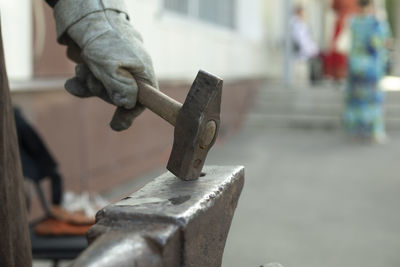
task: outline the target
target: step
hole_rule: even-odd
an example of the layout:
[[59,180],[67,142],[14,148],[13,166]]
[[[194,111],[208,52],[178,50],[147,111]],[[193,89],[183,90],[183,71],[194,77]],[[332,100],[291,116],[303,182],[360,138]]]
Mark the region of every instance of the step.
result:
[[[273,115],[290,116],[295,115],[312,116],[316,115],[321,116],[335,116],[340,115],[343,109],[343,99],[341,93],[337,91],[327,90],[316,91],[310,90],[299,91],[282,89],[283,90],[267,90],[269,89],[260,91],[257,97],[254,112],[259,113],[263,113]],[[400,118],[400,92],[388,92],[385,103],[386,117],[389,118]]]
[[[310,116],[299,114],[291,116],[265,114],[255,113],[250,114],[246,123],[249,125],[257,127],[283,127],[294,128],[317,129],[338,129],[342,128],[341,117],[339,113],[337,116],[332,116],[318,115]],[[387,131],[400,131],[400,117],[398,118],[385,118],[385,123]]]

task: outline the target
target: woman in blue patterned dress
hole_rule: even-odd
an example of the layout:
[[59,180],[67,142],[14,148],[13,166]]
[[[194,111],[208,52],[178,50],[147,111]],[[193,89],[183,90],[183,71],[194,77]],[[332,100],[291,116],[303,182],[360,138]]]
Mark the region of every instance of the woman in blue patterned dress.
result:
[[378,20],[373,14],[372,0],[359,0],[360,14],[353,17],[350,22],[349,27],[350,27],[352,44],[348,60],[348,79],[345,92],[345,100],[344,123],[346,128],[351,135],[370,138],[375,141],[380,142],[384,141],[386,137],[384,125],[384,113],[383,109],[384,93],[379,87],[379,81],[384,76],[387,63],[387,51],[386,46],[390,31],[387,23]]

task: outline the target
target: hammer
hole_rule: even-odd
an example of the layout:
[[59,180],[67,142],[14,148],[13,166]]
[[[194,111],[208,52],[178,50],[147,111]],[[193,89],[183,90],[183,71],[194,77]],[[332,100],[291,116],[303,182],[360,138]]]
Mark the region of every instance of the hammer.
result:
[[[215,142],[219,130],[220,122],[220,109],[223,80],[207,72],[200,70],[197,75],[194,81],[183,105],[149,85],[142,82],[138,82],[138,102],[174,126],[174,139],[172,151],[168,162],[167,169],[175,175],[183,180],[195,180],[200,176],[207,154],[209,150]],[[119,107],[115,114],[126,121],[122,123],[129,126],[132,122],[135,115],[132,110],[126,109]]]

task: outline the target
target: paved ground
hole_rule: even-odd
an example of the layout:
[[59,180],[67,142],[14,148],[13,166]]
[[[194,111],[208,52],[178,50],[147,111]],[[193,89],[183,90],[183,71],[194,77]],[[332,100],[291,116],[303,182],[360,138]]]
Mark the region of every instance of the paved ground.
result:
[[223,266],[257,266],[271,262],[280,262],[286,267],[400,267],[400,176],[400,133],[391,133],[389,142],[385,145],[368,144],[348,139],[340,130],[330,131],[313,131],[289,129],[271,129],[250,115],[244,129],[227,143],[215,149],[208,158],[209,163],[222,165],[244,165],[246,169],[246,182],[231,229],[224,256]]
[[[328,131],[271,128],[251,115],[245,124],[244,129],[226,142],[215,147],[209,156],[207,162],[214,165],[244,165],[246,169],[246,182],[231,229],[224,256],[223,266],[256,267],[269,262],[280,262],[286,267],[400,267],[400,174],[400,132],[390,133],[390,142],[385,145],[376,145],[349,140],[340,130]],[[110,192],[110,196],[123,193],[120,188]],[[257,113],[261,112],[263,103],[257,103]],[[160,169],[148,176],[156,176]],[[125,190],[130,191],[131,186],[124,186]]]
[[228,144],[213,153],[208,162],[219,164],[243,164],[246,168],[246,182],[230,233],[224,257],[224,266],[258,266],[264,262],[279,261],[286,266],[307,267],[336,267],[340,266],[359,267],[379,267],[400,266],[400,214],[399,210],[400,196],[400,177],[399,173],[400,135],[392,136],[392,141],[386,146],[370,145],[350,142],[336,132],[280,131],[249,127]]

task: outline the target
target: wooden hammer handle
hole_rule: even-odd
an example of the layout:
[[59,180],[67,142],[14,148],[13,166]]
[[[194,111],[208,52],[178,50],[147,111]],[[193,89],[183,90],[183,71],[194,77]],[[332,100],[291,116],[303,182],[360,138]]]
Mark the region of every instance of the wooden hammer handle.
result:
[[[178,114],[182,106],[182,104],[166,95],[161,92],[153,87],[143,82],[136,80],[138,87],[138,94],[137,98],[138,102],[167,121],[175,127]],[[132,116],[135,116],[135,113],[125,109],[120,108],[116,111],[120,116],[125,117],[125,120],[129,126],[132,121]],[[131,79],[135,80],[131,73],[124,69],[121,68],[117,70],[119,74]]]
[[182,106],[182,104],[168,96],[162,93],[162,92],[147,84],[142,82],[138,82],[139,91],[138,92],[138,100],[141,104],[149,109],[167,121],[175,127],[178,114]]

